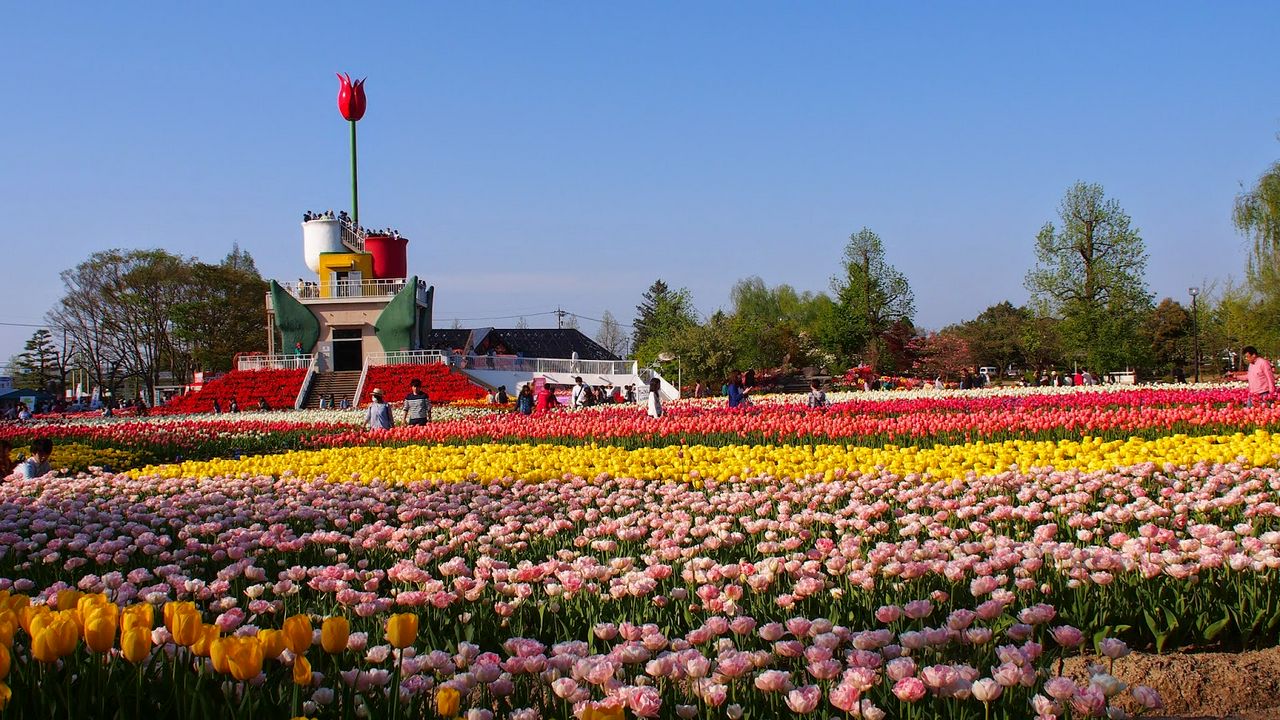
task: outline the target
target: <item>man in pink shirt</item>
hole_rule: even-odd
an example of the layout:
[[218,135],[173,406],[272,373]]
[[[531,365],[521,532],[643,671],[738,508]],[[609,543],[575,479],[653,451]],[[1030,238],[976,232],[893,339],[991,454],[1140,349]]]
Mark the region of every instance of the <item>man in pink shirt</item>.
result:
[[1269,404],[1275,392],[1275,376],[1269,361],[1259,356],[1255,346],[1246,346],[1243,350],[1244,358],[1248,364],[1247,369],[1248,390],[1249,394],[1248,405],[1252,406],[1255,401],[1264,405]]

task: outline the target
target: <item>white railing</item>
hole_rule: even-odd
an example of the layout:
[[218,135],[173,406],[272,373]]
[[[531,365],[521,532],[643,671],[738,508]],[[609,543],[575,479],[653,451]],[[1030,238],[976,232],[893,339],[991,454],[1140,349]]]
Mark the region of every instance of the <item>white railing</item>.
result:
[[355,252],[364,252],[366,233],[364,229],[354,226],[347,220],[340,220],[340,241],[347,247]]
[[286,369],[306,369],[314,365],[316,354],[278,354],[276,355],[250,355],[240,357],[237,362],[237,370]]
[[[327,283],[304,281],[280,283],[281,287],[299,300],[363,298],[392,298],[405,288],[408,279],[402,278],[353,281],[342,281]],[[416,290],[416,297],[419,303],[425,304],[427,300],[427,288],[424,281],[419,281]],[[270,293],[267,293],[268,305],[270,305]]]
[[302,409],[305,403],[306,399],[318,370],[319,354],[311,355],[312,360],[309,365],[307,373],[302,383],[298,394],[295,400],[294,409]]
[[367,376],[371,365],[367,357],[362,366],[361,372],[352,400],[352,407],[360,407],[360,402],[366,382]]
[[593,375],[635,374],[636,370],[635,361],[613,361],[579,360],[552,358],[528,358],[509,355],[464,355],[452,354],[448,356],[449,365],[465,370],[492,370],[537,373],[559,373]]
[[381,353],[372,353],[367,356],[366,365],[390,365],[411,364],[418,365],[441,364],[446,362],[444,354],[437,350],[414,350],[410,351],[397,351]]
[[385,365],[419,365],[442,364],[446,363],[446,358],[442,352],[435,350],[415,350],[411,351],[397,351],[369,354],[365,358],[355,393],[355,402],[357,405],[362,395],[370,367]]
[[680,398],[680,389],[668,382],[655,368],[643,368],[638,370],[637,375],[642,381],[637,390],[637,396],[639,404],[646,404],[649,392],[648,388],[650,380],[656,377],[660,382],[660,391],[663,402],[670,402]]
[[329,283],[302,281],[281,284],[284,289],[299,299],[366,297],[386,297],[395,295],[405,288],[406,281],[403,277],[396,279],[384,279],[349,281],[340,281]]

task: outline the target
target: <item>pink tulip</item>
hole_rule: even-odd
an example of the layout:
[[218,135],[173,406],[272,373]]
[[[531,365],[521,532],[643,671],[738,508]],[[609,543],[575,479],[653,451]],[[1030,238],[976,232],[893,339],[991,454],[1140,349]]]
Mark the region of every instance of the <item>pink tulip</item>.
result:
[[915,702],[923,698],[926,692],[925,684],[920,679],[913,677],[906,677],[896,682],[892,687],[892,691],[894,695],[904,702]]
[[999,698],[1003,691],[1003,686],[993,679],[988,678],[984,678],[973,682],[970,690],[975,700],[985,703],[989,703]]
[[755,687],[763,692],[783,692],[791,687],[790,677],[791,673],[786,671],[772,670],[767,670],[758,674],[754,681]]
[[641,686],[631,690],[627,702],[628,706],[637,717],[656,717],[662,705],[662,701],[658,690],[651,686]]
[[1077,628],[1067,625],[1052,628],[1051,633],[1055,641],[1066,648],[1072,648],[1077,647],[1083,643],[1084,639],[1083,633]]
[[829,702],[835,707],[847,713],[852,713],[857,706],[861,697],[861,693],[858,689],[847,683],[840,683],[836,687],[832,688],[829,694]]
[[807,714],[814,711],[822,697],[822,690],[815,685],[807,685],[792,690],[786,694],[786,704],[794,713]]
[[1160,709],[1165,706],[1158,692],[1148,686],[1142,685],[1133,685],[1130,691],[1139,704],[1148,709]]

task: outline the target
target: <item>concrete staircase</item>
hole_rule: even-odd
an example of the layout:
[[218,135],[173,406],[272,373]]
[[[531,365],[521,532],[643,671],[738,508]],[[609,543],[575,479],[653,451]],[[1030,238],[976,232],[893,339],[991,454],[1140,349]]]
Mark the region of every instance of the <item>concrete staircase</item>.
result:
[[309,409],[316,409],[320,407],[321,399],[332,393],[336,406],[340,407],[343,398],[349,399],[353,408],[355,404],[355,394],[361,375],[361,370],[353,371],[338,371],[316,374],[303,407]]

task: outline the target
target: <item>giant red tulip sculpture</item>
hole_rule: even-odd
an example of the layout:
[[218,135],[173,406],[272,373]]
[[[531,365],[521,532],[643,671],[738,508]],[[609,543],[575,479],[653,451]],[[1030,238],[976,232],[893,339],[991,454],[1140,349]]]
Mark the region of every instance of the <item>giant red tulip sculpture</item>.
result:
[[363,117],[366,107],[366,98],[364,88],[364,79],[353,82],[348,74],[337,74],[340,81],[340,88],[338,96],[338,107],[343,117],[350,122],[351,140],[352,207],[352,224],[359,227],[357,164],[357,150],[356,123]]

